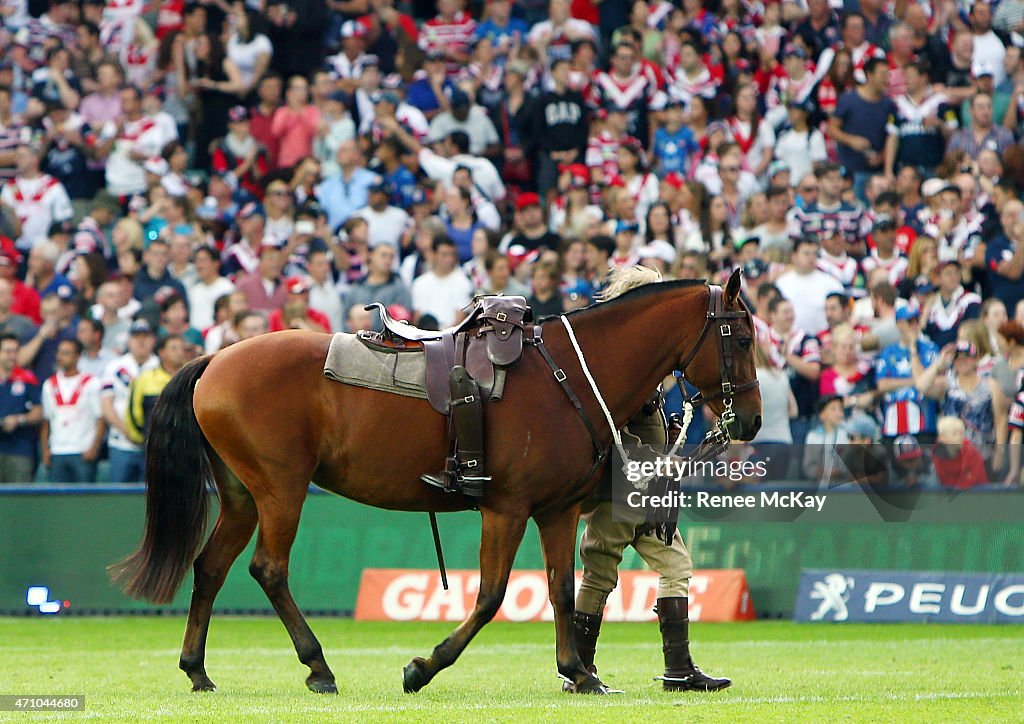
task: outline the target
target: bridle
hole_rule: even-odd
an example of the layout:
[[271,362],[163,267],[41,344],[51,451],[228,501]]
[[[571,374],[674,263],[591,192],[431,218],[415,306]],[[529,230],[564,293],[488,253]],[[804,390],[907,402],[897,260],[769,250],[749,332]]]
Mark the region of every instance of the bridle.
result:
[[[734,356],[732,326],[735,320],[748,319],[749,315],[745,310],[727,311],[724,305],[722,287],[709,284],[710,298],[704,326],[694,346],[684,358],[678,369],[685,377],[687,369],[707,337],[713,325],[717,324],[716,334],[719,344],[722,369],[721,389],[705,399],[699,391],[694,396],[687,397],[681,379],[677,379],[687,412],[686,424],[672,450],[673,454],[684,437],[693,408],[722,398],[724,409],[716,428],[707,434],[696,457],[703,458],[716,456],[731,440],[727,426],[734,421],[733,402],[735,396],[759,386],[757,379],[735,386],[732,381]],[[607,449],[602,445],[596,429],[584,410],[578,397],[572,389],[564,372],[555,362],[545,347],[539,325],[534,328],[534,338],[526,341],[538,349],[565,393],[582,419],[593,441],[596,456],[591,471],[591,475],[607,456]],[[623,461],[629,460],[621,441],[621,437],[587,364],[568,318],[560,314],[560,320],[566,330],[583,372],[612,432],[612,439]]]
[[716,332],[722,369],[720,390],[705,398],[699,390],[688,398],[681,378],[676,379],[685,404],[695,408],[719,399],[723,401],[723,410],[715,430],[710,430],[703,444],[719,447],[727,444],[732,440],[727,428],[735,419],[733,404],[735,396],[759,387],[759,382],[755,379],[739,385],[733,384],[734,340],[732,325],[735,321],[749,319],[749,314],[746,310],[726,311],[724,304],[724,291],[719,285],[709,285],[710,295],[708,310],[702,331],[693,347],[680,364],[679,371],[687,378],[687,369],[697,354],[712,328],[717,327]]

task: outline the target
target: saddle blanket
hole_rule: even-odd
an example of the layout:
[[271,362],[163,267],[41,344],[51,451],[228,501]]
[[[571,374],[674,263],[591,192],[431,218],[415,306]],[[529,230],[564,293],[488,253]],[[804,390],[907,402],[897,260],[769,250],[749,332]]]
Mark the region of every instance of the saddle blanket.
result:
[[[360,387],[426,400],[426,358],[421,348],[392,352],[379,351],[368,348],[354,334],[336,333],[332,338],[324,368],[324,375],[331,380]],[[491,390],[482,389],[482,395],[486,401],[500,400],[503,392],[506,371],[495,367],[494,382]]]

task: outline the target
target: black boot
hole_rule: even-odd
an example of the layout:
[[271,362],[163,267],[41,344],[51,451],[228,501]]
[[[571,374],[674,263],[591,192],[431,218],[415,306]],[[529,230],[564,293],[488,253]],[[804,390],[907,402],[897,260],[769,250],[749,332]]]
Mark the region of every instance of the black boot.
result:
[[422,481],[450,492],[458,491],[467,496],[478,498],[482,496],[486,485],[492,478],[485,472],[484,457],[483,405],[478,385],[465,368],[458,364],[450,372],[449,381],[451,400],[450,414],[456,445],[456,456],[448,459],[446,468],[437,475],[421,475]]
[[662,636],[665,665],[665,674],[661,678],[665,691],[718,691],[731,685],[731,680],[726,678],[713,678],[706,675],[693,663],[689,650],[688,627],[688,599],[683,597],[658,598],[656,609],[659,619]]
[[[602,614],[592,614],[576,611],[574,615],[574,628],[573,633],[579,655],[587,671],[592,674],[597,675],[597,670],[594,661],[596,653],[597,640],[599,636],[602,619]],[[574,691],[575,687],[572,682],[566,680],[563,684],[563,691]]]

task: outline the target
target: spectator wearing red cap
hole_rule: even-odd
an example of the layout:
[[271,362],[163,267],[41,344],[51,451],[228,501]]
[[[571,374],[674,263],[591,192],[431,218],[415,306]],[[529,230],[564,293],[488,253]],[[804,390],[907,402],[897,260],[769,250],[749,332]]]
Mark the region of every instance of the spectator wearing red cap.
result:
[[590,227],[601,222],[604,214],[600,207],[591,203],[590,192],[590,171],[582,162],[564,167],[559,180],[558,193],[552,200],[549,210],[550,228],[563,237],[583,238]]
[[516,201],[516,230],[504,239],[500,248],[505,250],[515,245],[519,245],[530,251],[541,248],[557,249],[561,243],[561,237],[550,231],[544,217],[539,195],[532,192],[527,192],[520,195]]
[[299,329],[326,333],[331,331],[331,324],[329,319],[322,313],[309,307],[309,293],[312,286],[311,280],[305,277],[295,277],[286,281],[288,296],[283,308],[272,311],[269,316],[269,328],[271,332],[279,331],[287,329]]
[[282,308],[288,299],[288,290],[282,272],[285,261],[283,246],[277,240],[265,237],[261,247],[257,273],[252,274],[237,283],[237,290],[244,293],[250,310],[270,312]]

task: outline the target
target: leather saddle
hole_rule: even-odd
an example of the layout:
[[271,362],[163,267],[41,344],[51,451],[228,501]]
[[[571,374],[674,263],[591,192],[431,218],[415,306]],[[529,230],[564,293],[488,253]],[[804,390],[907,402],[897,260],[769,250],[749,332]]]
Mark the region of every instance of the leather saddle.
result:
[[491,295],[475,298],[467,318],[456,326],[440,331],[423,330],[394,320],[380,302],[365,307],[368,311],[378,309],[384,330],[375,333],[361,332],[357,337],[370,348],[397,353],[407,353],[422,348],[426,363],[425,383],[428,400],[434,409],[448,417],[449,454],[440,473],[421,475],[422,481],[449,492],[458,491],[473,498],[481,498],[491,478],[486,472],[483,403],[495,386],[495,369],[501,371],[518,361],[522,354],[526,325],[532,321],[532,313],[524,297]]
[[435,410],[446,415],[451,412],[450,374],[455,365],[463,365],[482,390],[489,390],[494,385],[495,367],[509,367],[522,356],[524,328],[532,322],[532,312],[522,296],[487,295],[476,297],[468,316],[457,325],[440,331],[424,330],[391,317],[382,303],[377,302],[365,307],[367,311],[378,310],[383,327],[381,332],[359,332],[358,338],[370,348],[395,353],[405,353],[422,349],[426,359],[426,384],[428,399]]

